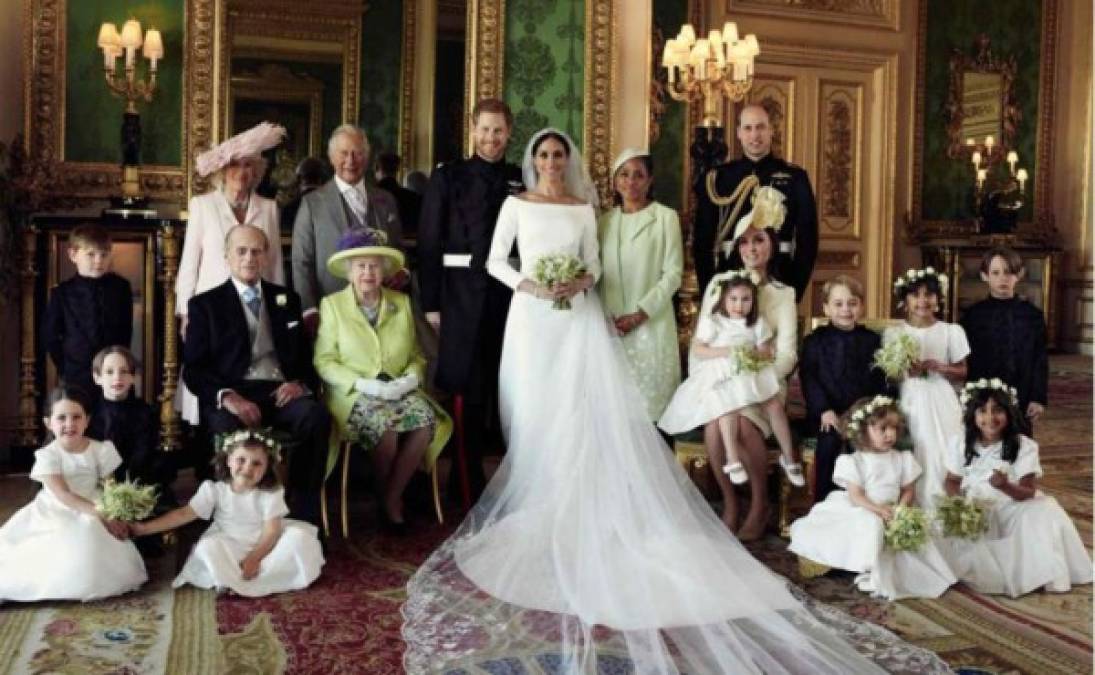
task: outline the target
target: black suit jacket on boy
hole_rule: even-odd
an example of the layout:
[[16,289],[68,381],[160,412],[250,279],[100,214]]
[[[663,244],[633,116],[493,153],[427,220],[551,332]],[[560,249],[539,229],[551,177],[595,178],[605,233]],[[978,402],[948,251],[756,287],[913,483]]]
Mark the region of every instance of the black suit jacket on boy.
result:
[[[76,275],[53,288],[46,312],[44,331],[48,351],[60,376],[68,383],[86,387],[91,386],[92,360],[98,351],[113,344],[129,347],[132,335],[133,309],[133,297],[130,284],[125,278],[113,273],[107,273],[97,279]],[[86,392],[95,395],[94,390]]]
[[809,429],[816,430],[820,424],[820,415],[831,409],[840,416],[859,398],[886,393],[886,383],[883,373],[872,366],[874,353],[882,346],[880,334],[858,325],[848,332],[832,326],[821,326],[804,339],[799,366],[799,375],[807,409],[807,424]]
[[[188,325],[184,349],[183,380],[204,406],[216,406],[218,390],[237,388],[243,381],[252,359],[250,338],[244,306],[233,282],[230,278],[223,284],[191,298],[188,307]],[[309,344],[301,323],[301,304],[299,296],[288,288],[262,280],[262,304],[269,318],[272,337],[281,370],[287,381],[298,381],[308,386],[314,386],[315,381]]]

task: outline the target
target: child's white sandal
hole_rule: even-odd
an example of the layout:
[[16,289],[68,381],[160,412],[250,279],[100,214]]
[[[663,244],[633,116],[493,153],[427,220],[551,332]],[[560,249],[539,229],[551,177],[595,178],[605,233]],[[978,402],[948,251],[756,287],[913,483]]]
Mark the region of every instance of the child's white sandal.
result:
[[783,455],[780,455],[778,461],[786,476],[788,481],[794,486],[799,488],[804,487],[806,483],[802,464],[799,462],[787,463]]
[[737,485],[741,485],[749,481],[748,475],[742,463],[740,462],[727,463],[723,468],[723,472],[729,476],[731,483]]

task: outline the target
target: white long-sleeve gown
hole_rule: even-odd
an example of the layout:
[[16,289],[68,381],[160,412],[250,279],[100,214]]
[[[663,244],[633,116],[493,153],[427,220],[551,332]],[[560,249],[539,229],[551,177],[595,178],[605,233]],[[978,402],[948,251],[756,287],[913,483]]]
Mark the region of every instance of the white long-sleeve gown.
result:
[[[572,310],[553,310],[551,302],[516,292],[509,312],[499,377],[501,418],[508,445],[507,455],[483,496],[454,535],[432,554],[409,582],[404,614],[405,668],[412,673],[501,668],[514,672],[588,673],[617,665],[641,673],[850,673],[911,670],[927,673],[942,666],[932,654],[902,645],[890,634],[824,608],[807,609],[779,578],[754,559],[726,529],[674,461],[646,414],[641,395],[629,377],[621,346],[610,332],[597,295],[591,291],[574,297]],[[514,289],[542,255],[562,252],[580,256],[595,277],[599,270],[594,214],[591,206],[532,203],[511,196],[501,209],[488,262],[489,272]],[[515,240],[521,256],[521,271],[506,262]],[[875,662],[859,654],[845,639],[853,639]]]

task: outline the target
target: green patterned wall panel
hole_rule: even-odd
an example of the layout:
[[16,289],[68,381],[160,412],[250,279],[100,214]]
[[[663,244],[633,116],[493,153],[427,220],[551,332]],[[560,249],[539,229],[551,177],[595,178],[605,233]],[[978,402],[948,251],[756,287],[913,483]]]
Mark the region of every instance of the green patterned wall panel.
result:
[[400,112],[402,61],[403,0],[376,0],[369,3],[362,24],[362,36],[359,123],[367,132],[375,156],[385,150],[398,151],[399,116]]
[[[949,83],[949,62],[951,50],[956,47],[970,54],[974,53],[974,39],[982,33],[989,37],[992,50],[999,55],[1015,54],[1019,66],[1014,87],[1014,95],[1021,112],[1015,147],[1021,159],[1020,164],[1033,176],[1041,168],[1035,165],[1037,133],[1042,16],[1042,0],[1002,0],[989,4],[976,0],[926,0],[928,17],[926,34],[925,97],[921,209],[924,220],[945,220],[966,219],[972,216],[973,180],[972,164],[945,156],[948,139],[944,113]],[[1033,180],[1027,184],[1027,199],[1019,220],[1032,220]]]
[[[663,99],[665,110],[659,121],[659,136],[650,146],[655,172],[655,198],[662,203],[679,211],[682,207],[684,185],[687,177],[687,162],[686,153],[689,140],[686,127],[687,106],[670,98],[666,93]],[[674,37],[687,19],[688,0],[653,0],[653,27],[665,40]],[[656,65],[654,76],[664,86],[666,82],[665,69],[661,68],[661,51],[659,47],[654,55]]]
[[535,131],[546,126],[561,128],[578,143],[582,142],[584,102],[585,22],[585,0],[509,0],[506,4],[504,74],[504,98],[513,110],[515,119],[513,134],[507,155],[511,161],[520,162],[527,142]]
[[[132,17],[141,21],[142,31],[154,27],[161,32],[164,48],[164,58],[159,64],[156,93],[152,102],[138,104],[142,128],[141,161],[143,165],[182,166],[182,70],[185,21],[184,0],[72,0],[66,4],[65,38],[65,100],[64,157],[65,161],[121,163],[120,129],[124,103],[111,95],[104,80],[102,51],[96,46],[100,24],[112,21],[120,32],[125,21]],[[148,62],[140,57],[138,49],[138,75],[144,75]],[[124,57],[116,60],[117,73],[124,69]]]

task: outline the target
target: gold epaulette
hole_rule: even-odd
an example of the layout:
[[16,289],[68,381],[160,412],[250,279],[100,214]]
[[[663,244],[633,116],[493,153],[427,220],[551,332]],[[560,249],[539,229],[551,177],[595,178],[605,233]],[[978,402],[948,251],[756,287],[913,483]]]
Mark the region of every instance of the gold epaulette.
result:
[[717,267],[719,251],[724,240],[733,230],[743,206],[750,198],[759,185],[759,178],[754,174],[745,176],[732,193],[727,198],[717,194],[715,185],[716,170],[712,169],[706,176],[706,184],[708,195],[714,204],[721,207],[735,203],[733,208],[728,217],[724,220],[719,228],[715,241],[713,255]]

